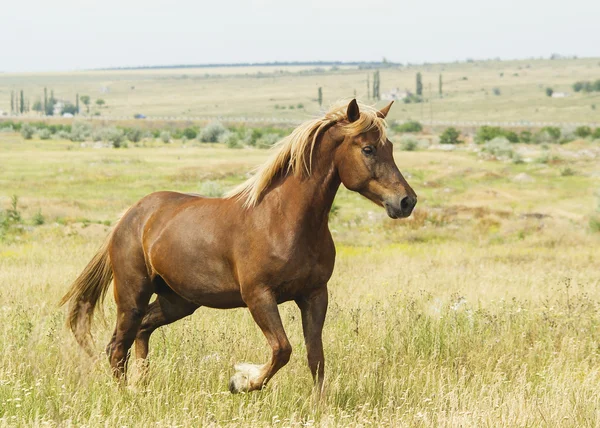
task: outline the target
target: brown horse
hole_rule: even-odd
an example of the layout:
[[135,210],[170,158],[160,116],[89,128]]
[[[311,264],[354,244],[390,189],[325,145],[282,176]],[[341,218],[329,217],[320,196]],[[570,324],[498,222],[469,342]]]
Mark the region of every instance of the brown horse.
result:
[[[402,176],[394,161],[392,144],[386,137],[385,118],[392,103],[380,111],[353,101],[329,110],[323,118],[309,121],[300,126],[274,148],[275,154],[251,178],[224,198],[207,198],[196,195],[168,192],[152,193],[131,207],[118,223],[104,244],[62,299],[61,304],[69,302],[68,322],[81,346],[92,354],[90,326],[95,308],[103,298],[113,278],[117,315],[116,328],[106,350],[116,378],[125,379],[129,347],[135,342],[136,358],[147,358],[150,335],[155,329],[188,316],[201,306],[223,309],[247,306],[273,351],[270,361],[265,365],[238,364],[229,385],[232,392],[260,390],[277,371],[289,361],[292,350],[281,321],[278,303],[294,300],[300,308],[309,366],[316,384],[322,388],[324,369],[322,333],[328,302],[327,283],[334,271],[335,247],[328,226],[328,215],[340,183],[385,208],[391,219],[410,216],[417,201],[415,193]],[[148,304],[153,294],[157,295],[156,301]]]

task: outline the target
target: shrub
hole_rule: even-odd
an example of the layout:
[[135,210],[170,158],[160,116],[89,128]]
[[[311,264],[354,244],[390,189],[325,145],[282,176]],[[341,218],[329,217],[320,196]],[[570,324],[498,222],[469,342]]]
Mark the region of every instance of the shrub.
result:
[[417,121],[408,121],[399,125],[395,125],[391,128],[395,131],[401,133],[412,133],[421,132],[422,130],[422,125]]
[[450,128],[446,128],[440,136],[440,144],[458,144],[462,142],[459,139],[460,135],[460,131],[452,127],[448,127]]
[[505,132],[502,128],[498,127],[486,126],[481,126],[477,131],[475,138],[475,143],[481,144],[491,140],[495,138],[505,136]]
[[569,167],[566,167],[561,170],[560,175],[564,177],[567,176],[571,176],[575,175],[575,170]]
[[519,142],[519,138],[515,131],[505,131],[504,136],[509,142],[513,143],[517,143]]
[[183,132],[183,135],[187,138],[191,140],[196,138],[198,133],[197,132],[195,129],[191,128],[185,128]]
[[213,142],[211,143],[217,142],[220,136],[225,133],[226,129],[220,122],[214,122],[203,128],[198,137],[201,142]]
[[223,196],[224,192],[222,186],[218,182],[212,181],[205,181],[200,185],[199,193],[204,196],[211,197],[219,197]]
[[39,209],[35,215],[34,214],[33,221],[34,225],[42,225],[45,223],[45,219],[41,211],[41,209]]
[[143,133],[141,129],[139,128],[131,128],[126,131],[126,138],[130,141],[134,143],[141,141],[143,137]]
[[575,135],[581,138],[585,138],[591,135],[592,133],[592,131],[590,127],[586,126],[580,126],[575,129]]
[[126,147],[125,143],[124,145],[125,135],[122,130],[115,127],[110,127],[103,130],[103,140],[112,143],[114,148]]
[[598,129],[597,127],[591,135],[592,138],[595,139],[600,139],[600,126]]
[[92,131],[92,127],[89,123],[83,122],[75,122],[72,126],[70,137],[71,141],[81,142],[84,141],[91,136]]
[[504,137],[497,137],[485,143],[483,149],[484,152],[488,153],[497,158],[505,157],[510,158],[514,158],[515,154],[511,145],[510,141]]
[[228,148],[239,148],[243,147],[239,140],[239,136],[235,133],[230,133],[224,134],[222,135],[226,135],[223,140],[224,144],[225,143]]
[[52,133],[49,129],[45,128],[47,129],[42,129],[38,132],[39,138],[43,140],[47,140],[51,138],[52,134]]
[[561,129],[557,127],[547,126],[542,128],[541,132],[543,133],[547,133],[550,137],[552,139],[555,141],[559,140],[561,136]]
[[524,143],[530,143],[532,140],[532,133],[529,131],[521,131],[519,135],[519,140]]
[[21,134],[24,139],[28,140],[32,138],[35,131],[35,128],[34,128],[30,125],[26,123],[21,126],[21,131],[20,129]]
[[63,107],[61,113],[61,114],[65,114],[66,113],[74,115],[78,113],[76,106],[71,103],[66,103]]
[[278,134],[274,133],[267,133],[262,136],[258,141],[257,139],[256,145],[258,148],[262,148],[264,149],[272,147],[273,145],[279,141],[280,137]]
[[548,86],[545,90],[546,95],[549,97],[551,97],[552,96],[554,91],[553,90],[553,89],[549,87]]
[[71,138],[71,134],[70,131],[62,130],[61,130],[56,133],[55,134],[55,138],[58,139],[64,140],[69,139]]
[[400,149],[404,151],[414,151],[418,149],[418,142],[414,137],[410,136],[402,136],[400,139]]
[[171,140],[171,134],[167,131],[162,131],[160,134],[160,138],[163,143],[169,143]]
[[501,91],[500,88],[496,87],[492,89],[494,90],[493,91],[494,95],[499,96],[501,95]]

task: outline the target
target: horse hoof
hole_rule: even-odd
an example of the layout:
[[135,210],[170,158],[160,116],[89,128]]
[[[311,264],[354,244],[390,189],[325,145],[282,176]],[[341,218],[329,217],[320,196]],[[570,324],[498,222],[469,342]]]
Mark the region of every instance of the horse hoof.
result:
[[263,366],[244,363],[234,365],[236,372],[231,378],[229,384],[229,389],[231,393],[237,393],[248,392],[256,388],[251,387],[253,381],[259,378],[262,367]]

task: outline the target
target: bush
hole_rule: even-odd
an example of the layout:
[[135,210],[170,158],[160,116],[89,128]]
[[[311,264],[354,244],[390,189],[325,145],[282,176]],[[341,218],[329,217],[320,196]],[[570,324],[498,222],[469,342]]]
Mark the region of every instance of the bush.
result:
[[592,131],[590,127],[586,126],[580,126],[575,129],[575,135],[581,138],[585,138],[591,135],[592,133]]
[[52,133],[49,129],[45,128],[47,129],[42,129],[38,132],[39,138],[43,140],[47,140],[51,138],[52,134]]
[[210,142],[214,143],[218,141],[220,136],[225,133],[226,129],[220,122],[214,122],[203,128],[198,137],[201,142]]
[[275,144],[280,140],[280,135],[275,133],[267,133],[262,136],[259,140],[257,140],[256,145],[259,149],[260,148],[266,149],[271,147]]
[[191,140],[196,138],[198,133],[197,132],[195,129],[191,128],[185,128],[183,132],[183,135],[189,139]]
[[494,90],[493,91],[494,95],[499,96],[501,95],[501,91],[500,88],[496,87],[492,89]]
[[515,156],[515,152],[514,152],[510,142],[507,138],[503,137],[497,137],[485,143],[483,149],[484,152],[488,153],[497,158],[505,157],[509,158],[513,158]]
[[228,148],[240,148],[243,146],[240,143],[238,135],[235,133],[228,133],[224,140],[224,141]]
[[125,134],[127,139],[132,142],[135,143],[140,142],[143,137],[143,133],[141,129],[139,128],[131,128],[127,130]]
[[35,129],[30,125],[26,123],[21,126],[21,130],[20,131],[23,138],[27,140],[32,139],[33,135],[34,135]]
[[413,137],[411,136],[402,136],[400,139],[400,149],[404,151],[414,151],[418,149],[419,142]]
[[505,131],[504,137],[510,142],[513,143],[517,143],[519,142],[519,138],[515,131]]
[[116,148],[126,147],[125,143],[124,145],[125,135],[122,130],[115,127],[104,128],[102,138],[105,141],[112,143],[113,147]]
[[92,127],[89,123],[83,122],[75,122],[72,126],[70,137],[71,141],[82,142],[91,137],[92,131]]
[[62,130],[61,130],[54,134],[56,139],[66,140],[71,138],[71,134],[70,131]]
[[542,133],[546,133],[550,138],[552,141],[556,142],[560,139],[561,135],[561,129],[557,127],[547,126],[542,128],[540,132]]
[[219,197],[223,196],[224,192],[222,186],[218,182],[212,181],[205,181],[200,185],[199,193],[204,196],[211,197]]
[[399,125],[395,125],[391,128],[396,132],[403,133],[412,133],[421,132],[422,130],[422,126],[419,122],[415,121],[408,121],[404,123]]
[[477,131],[475,138],[475,143],[482,144],[495,138],[500,137],[505,137],[505,132],[502,128],[498,127],[486,126],[481,126]]
[[162,131],[160,134],[160,138],[163,143],[169,143],[171,140],[171,134],[167,131]]
[[460,131],[459,131],[452,127],[450,127],[443,131],[443,132],[440,136],[440,144],[458,144],[462,142],[459,139],[460,135]]
[[553,90],[553,89],[549,87],[548,86],[545,90],[547,96],[550,97],[552,96],[554,91]]
[[595,139],[600,139],[600,128],[596,128],[592,134],[591,135],[592,138]]
[[524,143],[530,143],[532,140],[532,133],[529,131],[521,131],[519,135],[519,140]]

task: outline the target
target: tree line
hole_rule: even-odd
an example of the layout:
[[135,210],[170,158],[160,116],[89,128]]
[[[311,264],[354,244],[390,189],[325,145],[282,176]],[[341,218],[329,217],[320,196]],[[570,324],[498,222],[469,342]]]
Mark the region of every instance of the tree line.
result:
[[[31,106],[29,98],[25,98],[24,90],[11,90],[10,95],[10,109],[11,115],[21,115],[29,112],[34,111],[46,116],[53,116],[55,112],[55,108],[59,101],[54,94],[54,90],[50,89],[50,93],[48,96],[48,89],[44,86],[43,97],[38,98]],[[74,115],[80,114],[80,102],[84,105],[88,114],[90,113],[91,96],[87,95],[79,95],[77,92],[74,102],[68,101],[63,101],[59,114],[62,115],[66,113]],[[99,108],[106,104],[105,100],[98,98],[95,102]]]

